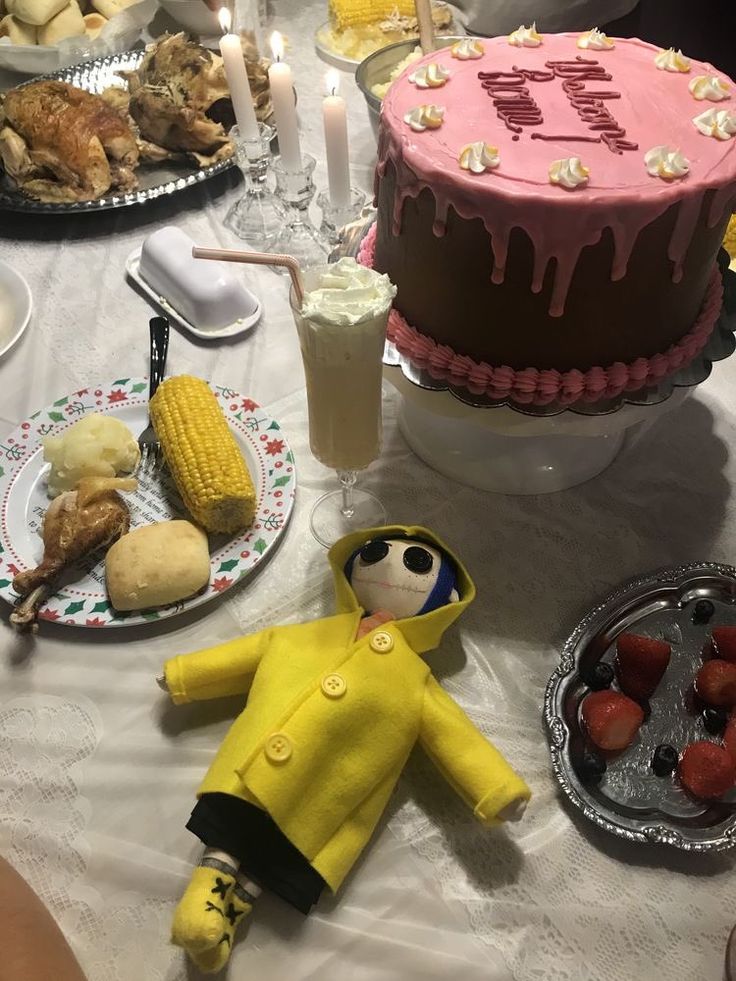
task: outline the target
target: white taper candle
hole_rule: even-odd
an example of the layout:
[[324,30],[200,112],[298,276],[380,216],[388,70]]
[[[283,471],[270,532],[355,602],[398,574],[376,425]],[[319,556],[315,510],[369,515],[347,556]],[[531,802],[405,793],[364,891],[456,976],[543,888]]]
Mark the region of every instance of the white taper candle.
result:
[[332,68],[325,76],[327,94],[323,101],[323,118],[330,202],[333,208],[342,209],[349,207],[350,201],[350,174],[347,125],[347,112],[345,100],[337,94],[339,86],[339,72]]
[[275,61],[268,70],[272,102],[282,164],[285,170],[296,173],[302,169],[302,163],[295,103],[292,74],[290,66],[281,60],[283,56],[283,40],[279,32],[272,32],[271,45]]
[[[258,139],[259,131],[240,38],[236,34],[225,33],[219,43],[235,117],[241,136],[250,140]],[[230,12],[224,7],[219,10],[219,18],[222,29],[226,32],[230,29]]]

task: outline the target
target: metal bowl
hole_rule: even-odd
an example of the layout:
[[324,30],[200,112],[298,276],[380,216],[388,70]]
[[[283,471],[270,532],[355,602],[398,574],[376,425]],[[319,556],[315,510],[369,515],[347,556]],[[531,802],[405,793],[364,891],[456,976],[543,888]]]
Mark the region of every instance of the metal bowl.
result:
[[[358,86],[363,94],[367,104],[371,123],[374,133],[377,137],[382,100],[372,93],[373,85],[387,82],[394,68],[419,45],[416,38],[393,43],[371,54],[358,65],[355,78]],[[447,47],[462,39],[462,36],[436,36],[435,41],[437,48]]]
[[[559,664],[546,687],[544,713],[554,772],[566,797],[589,820],[606,831],[635,843],[665,845],[691,852],[720,851],[736,847],[736,788],[717,801],[696,800],[686,793],[675,776],[659,777],[652,772],[651,761],[655,746],[668,743],[681,752],[692,741],[712,738],[701,725],[699,705],[693,691],[693,680],[703,661],[703,652],[714,626],[736,626],[736,568],[704,562],[659,571],[627,583],[585,616],[565,644]],[[601,660],[613,664],[617,636],[626,630],[667,641],[673,649],[670,664],[649,705],[648,717],[630,748],[609,757],[607,770],[599,782],[589,780],[580,769],[586,738],[579,708],[588,692],[580,673]],[[710,599],[715,609],[712,619],[702,624],[693,614],[697,600]]]

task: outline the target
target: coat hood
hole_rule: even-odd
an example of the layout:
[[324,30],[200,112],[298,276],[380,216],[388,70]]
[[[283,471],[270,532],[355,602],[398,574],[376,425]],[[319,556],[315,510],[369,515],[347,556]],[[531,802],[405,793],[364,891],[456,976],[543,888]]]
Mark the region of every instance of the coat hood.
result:
[[467,571],[459,559],[435,533],[421,526],[388,525],[358,531],[342,538],[331,547],[328,556],[334,580],[338,613],[356,612],[362,610],[345,574],[345,566],[352,554],[365,543],[374,537],[416,536],[425,540],[447,554],[455,564],[457,575],[457,589],[460,600],[420,615],[395,621],[397,626],[413,649],[419,653],[431,650],[438,646],[445,631],[460,615],[475,597],[475,587]]

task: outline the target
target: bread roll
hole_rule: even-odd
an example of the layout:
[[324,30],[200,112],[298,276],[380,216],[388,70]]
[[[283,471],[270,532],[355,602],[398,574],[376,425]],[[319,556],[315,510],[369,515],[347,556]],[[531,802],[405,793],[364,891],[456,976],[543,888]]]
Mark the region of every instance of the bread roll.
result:
[[69,0],[5,0],[7,11],[26,24],[41,26],[47,23],[68,5]]
[[0,20],[0,38],[7,36],[10,40],[12,44],[21,45],[37,45],[37,29],[35,26],[26,24],[19,20],[13,15],[8,14]]
[[92,7],[107,18],[110,19],[128,7],[133,5],[139,0],[92,0]]
[[90,39],[95,39],[100,33],[103,28],[107,23],[107,19],[97,12],[84,15],[85,33]]
[[52,18],[48,23],[38,29],[38,45],[53,45],[66,38],[85,35],[85,24],[77,0],[70,0],[66,7]]
[[209,582],[210,564],[207,536],[200,528],[185,520],[173,520],[142,526],[121,537],[107,552],[105,563],[107,587],[113,608],[120,611],[136,610],[173,603],[193,595]]

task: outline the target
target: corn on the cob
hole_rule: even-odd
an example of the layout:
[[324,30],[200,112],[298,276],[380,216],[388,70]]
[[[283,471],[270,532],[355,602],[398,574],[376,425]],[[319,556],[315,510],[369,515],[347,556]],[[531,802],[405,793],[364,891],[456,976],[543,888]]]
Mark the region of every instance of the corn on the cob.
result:
[[732,260],[736,260],[736,213],[730,219],[724,239],[723,244],[726,250],[729,254]]
[[162,382],[149,404],[150,418],[161,444],[167,464],[186,507],[196,521],[209,531],[232,533],[248,526],[255,515],[256,497],[252,481],[243,457],[214,394],[205,382],[195,377],[183,375],[170,378]]
[[396,9],[401,16],[410,17],[415,16],[415,7],[414,0],[330,0],[330,10],[332,23],[339,30],[377,22],[389,18]]

